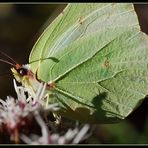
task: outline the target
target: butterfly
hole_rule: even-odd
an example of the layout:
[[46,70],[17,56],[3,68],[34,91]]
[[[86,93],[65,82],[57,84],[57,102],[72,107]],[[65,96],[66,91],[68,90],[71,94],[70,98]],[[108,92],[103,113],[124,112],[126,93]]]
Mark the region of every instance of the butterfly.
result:
[[148,53],[148,38],[146,34],[141,31],[136,13],[133,4],[129,3],[69,3],[66,7],[45,30],[41,35],[35,44],[30,54],[29,60],[29,64],[25,65],[15,64],[12,69],[11,69],[16,80],[22,83],[22,85],[30,90],[30,94],[36,92],[40,83],[46,83],[46,96],[48,93],[48,104],[53,103],[58,103],[61,109],[55,113],[58,115],[65,116],[72,119],[78,120],[82,122],[95,123],[111,123],[118,122],[124,119],[141,104],[148,92],[148,61],[147,57]]

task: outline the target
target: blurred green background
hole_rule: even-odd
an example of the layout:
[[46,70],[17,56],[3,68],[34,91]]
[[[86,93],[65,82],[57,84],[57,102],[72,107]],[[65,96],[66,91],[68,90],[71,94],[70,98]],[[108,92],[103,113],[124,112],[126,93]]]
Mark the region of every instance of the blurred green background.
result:
[[[58,4],[0,4],[0,50],[3,51],[19,63],[25,64],[28,63],[28,58],[31,50],[37,39],[42,32],[59,13],[63,10],[67,3]],[[148,143],[148,109],[147,111],[148,105],[148,99],[145,99],[141,106],[130,115],[127,119],[122,122],[117,124],[107,125],[94,125],[95,130],[92,135],[86,143],[108,143],[112,144],[121,143],[127,144],[132,143],[132,144],[141,143],[143,144]],[[0,62],[0,98],[5,99],[7,95],[15,96],[13,85],[13,77],[10,70],[10,66]],[[148,34],[148,4],[135,4],[135,9],[137,13],[142,31]],[[0,55],[0,59],[5,59],[4,56]]]

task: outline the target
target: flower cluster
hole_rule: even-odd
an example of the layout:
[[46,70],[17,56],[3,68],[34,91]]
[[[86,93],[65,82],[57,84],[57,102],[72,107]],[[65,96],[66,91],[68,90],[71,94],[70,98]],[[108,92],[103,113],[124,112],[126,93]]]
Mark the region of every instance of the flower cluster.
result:
[[34,97],[29,96],[24,87],[20,86],[17,86],[15,80],[14,81],[14,86],[17,96],[17,100],[12,97],[8,96],[6,100],[7,101],[4,101],[0,99],[0,128],[1,136],[5,131],[10,137],[10,141],[14,141],[12,142],[17,143],[38,144],[63,144],[74,143],[78,143],[83,140],[85,136],[84,135],[88,132],[89,128],[89,125],[85,125],[79,130],[78,126],[73,129],[67,129],[67,132],[63,135],[61,135],[59,131],[53,132],[53,125],[57,127],[57,124],[52,124],[47,125],[43,116],[58,110],[59,108],[57,104],[52,104],[47,106],[43,105],[42,100],[46,99],[45,98],[44,93],[46,88],[45,84],[40,84],[39,88]]

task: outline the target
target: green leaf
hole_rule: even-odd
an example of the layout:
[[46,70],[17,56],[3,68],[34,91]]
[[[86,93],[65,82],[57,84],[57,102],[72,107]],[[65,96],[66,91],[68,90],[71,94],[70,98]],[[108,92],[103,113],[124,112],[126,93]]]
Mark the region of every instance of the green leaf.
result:
[[43,81],[49,83],[55,83],[55,87],[49,92],[54,95],[49,95],[49,103],[54,102],[58,102],[61,107],[60,114],[85,122],[100,122],[107,123],[116,122],[128,116],[141,102],[147,94],[148,88],[148,74],[147,67],[148,59],[147,61],[148,49],[148,39],[146,35],[140,31],[138,20],[132,4],[108,3],[90,3],[85,4],[69,4],[65,9],[49,26],[40,37],[34,46],[30,55],[29,61],[31,64],[31,69],[35,74],[37,70],[37,74],[38,78]]

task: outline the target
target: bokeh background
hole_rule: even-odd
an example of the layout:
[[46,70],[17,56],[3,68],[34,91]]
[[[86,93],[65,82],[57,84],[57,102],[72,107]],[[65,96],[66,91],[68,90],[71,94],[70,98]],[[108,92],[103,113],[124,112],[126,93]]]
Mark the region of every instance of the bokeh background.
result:
[[[28,63],[28,58],[31,50],[37,39],[45,28],[49,25],[52,20],[63,10],[67,3],[57,4],[0,4],[0,50],[7,54],[19,63],[23,64]],[[141,106],[132,113],[127,119],[122,122],[117,124],[104,125],[97,124],[99,125],[94,125],[95,131],[86,143],[114,143],[112,144],[121,143],[126,143],[126,144],[130,143],[134,144],[141,143],[143,144],[148,143],[148,99],[145,99]],[[9,95],[14,96],[16,95],[14,91],[13,84],[13,77],[10,70],[10,65],[5,64],[0,62],[0,98],[5,99]],[[134,4],[135,9],[137,13],[142,31],[148,34],[148,4]],[[6,58],[2,55],[0,55],[1,60]]]

